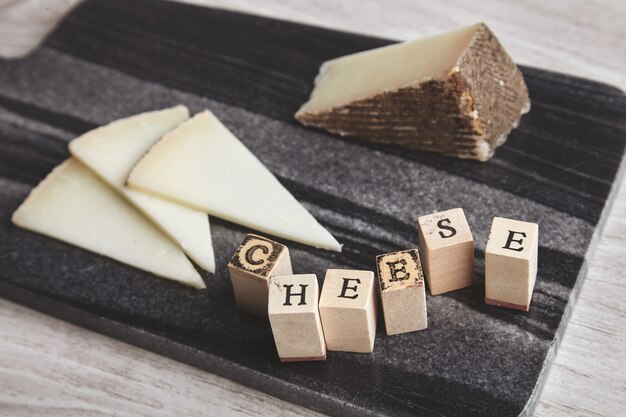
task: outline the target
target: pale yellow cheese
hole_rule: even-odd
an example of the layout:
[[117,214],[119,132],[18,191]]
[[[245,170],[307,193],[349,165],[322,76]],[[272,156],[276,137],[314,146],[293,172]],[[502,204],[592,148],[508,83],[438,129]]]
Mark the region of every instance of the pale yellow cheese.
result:
[[178,125],[189,117],[188,109],[182,105],[163,110],[148,112],[115,121],[86,133],[70,142],[69,149],[72,155],[92,170],[102,179],[121,193],[178,244],[192,260],[204,269],[212,272],[216,270],[208,217],[205,212],[197,210],[137,191],[128,189],[125,185],[126,178],[133,167],[150,148],[157,141],[166,133]]
[[211,215],[283,238],[320,248],[341,251],[341,246],[334,238],[280,183],[264,165],[210,112],[205,110],[164,136],[134,168],[127,181],[129,187],[154,194],[205,211]]
[[430,37],[391,45],[349,55],[328,61],[323,64],[315,81],[315,88],[309,100],[299,110],[295,115],[323,111],[385,92],[394,91],[406,87],[416,86],[425,81],[445,78],[467,48],[475,32],[480,28],[481,23],[472,26]]
[[206,288],[198,273],[179,247],[175,244],[120,195],[79,162],[73,159],[68,159],[56,168],[35,188],[12,216],[13,223],[20,227],[55,238],[165,278],[196,288]]

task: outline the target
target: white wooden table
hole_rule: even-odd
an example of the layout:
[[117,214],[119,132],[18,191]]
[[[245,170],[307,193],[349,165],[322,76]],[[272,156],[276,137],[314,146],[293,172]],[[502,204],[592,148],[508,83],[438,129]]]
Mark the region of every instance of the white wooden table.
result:
[[[292,416],[315,413],[225,379],[63,322],[0,299],[0,416],[81,416],[112,415],[153,416],[188,415],[235,416],[258,415]],[[193,0],[194,3],[213,5],[323,26],[399,39],[409,39],[448,30],[482,20],[489,24],[517,62],[603,81],[626,90],[626,46],[626,3],[622,0],[605,1],[531,0],[505,2],[494,0],[446,0],[437,2],[402,0],[307,1],[277,0],[260,2],[252,0]],[[626,413],[626,283],[626,184],[622,184],[575,309],[536,412],[537,416],[617,416]],[[22,56],[40,40],[76,0],[0,0],[0,56]]]

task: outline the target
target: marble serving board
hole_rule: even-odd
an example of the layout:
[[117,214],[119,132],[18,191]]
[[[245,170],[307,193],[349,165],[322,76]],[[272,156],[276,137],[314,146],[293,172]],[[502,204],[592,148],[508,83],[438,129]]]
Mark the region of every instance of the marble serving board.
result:
[[[510,416],[531,414],[564,330],[618,179],[626,141],[626,97],[618,89],[594,82],[524,67],[533,108],[489,163],[471,162],[346,139],[298,125],[292,115],[309,94],[320,63],[327,59],[391,43],[384,40],[225,11],[167,2],[87,1],[71,13],[37,52],[24,60],[0,62],[0,293],[3,297],[328,414],[386,416]],[[428,298],[429,328],[422,332],[386,337],[380,317],[374,354],[329,353],[327,362],[280,364],[268,324],[237,311],[225,264],[249,230],[212,218],[213,235],[218,267],[215,275],[205,274],[206,292],[184,287],[68,245],[12,226],[10,216],[27,194],[53,167],[68,157],[67,142],[85,131],[120,117],[182,103],[194,111],[210,108],[345,246],[341,255],[289,243],[295,273],[316,273],[321,281],[327,267],[373,269],[376,254],[417,246],[416,217],[434,211],[463,206],[475,237],[478,283],[471,288]],[[529,313],[486,306],[483,301],[483,253],[493,215],[540,223],[539,273]]]

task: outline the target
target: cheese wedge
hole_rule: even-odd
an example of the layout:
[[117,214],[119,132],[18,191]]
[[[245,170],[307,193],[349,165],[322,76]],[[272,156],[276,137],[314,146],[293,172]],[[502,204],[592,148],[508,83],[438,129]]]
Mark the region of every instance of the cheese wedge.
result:
[[323,228],[307,210],[292,196],[260,161],[210,112],[203,111],[164,136],[134,168],[127,181],[128,187],[154,194],[205,211],[211,215],[264,232],[315,247],[339,251],[342,247],[327,230]]
[[315,80],[315,86],[308,101],[296,112],[295,118],[305,125],[321,128],[340,135],[358,137],[379,143],[399,145],[410,149],[437,152],[457,157],[487,161],[494,153],[496,148],[504,143],[510,131],[518,125],[521,116],[531,108],[528,93],[522,74],[495,36],[485,24],[479,24],[427,38],[395,44],[337,58],[323,63]]
[[68,159],[56,168],[35,188],[12,216],[13,223],[20,227],[66,242],[160,276],[198,289],[205,288],[204,282],[180,248],[114,190],[79,162],[73,159]]
[[126,178],[133,167],[150,148],[157,141],[166,133],[189,117],[188,109],[182,105],[164,110],[149,112],[118,120],[88,132],[70,142],[69,149],[71,154],[98,175],[102,179],[122,194],[183,249],[185,253],[201,267],[210,272],[215,272],[215,262],[208,217],[206,213],[125,187]]

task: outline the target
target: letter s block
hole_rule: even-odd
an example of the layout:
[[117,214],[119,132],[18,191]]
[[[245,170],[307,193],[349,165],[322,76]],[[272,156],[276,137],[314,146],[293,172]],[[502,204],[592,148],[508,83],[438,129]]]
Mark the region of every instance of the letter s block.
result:
[[262,318],[267,318],[268,298],[268,279],[274,275],[286,275],[293,274],[288,250],[286,246],[257,235],[248,234],[228,264],[228,268],[234,292],[236,303],[239,309]]
[[418,222],[420,249],[425,275],[431,294],[436,295],[470,286],[475,282],[474,261],[474,240],[462,208],[453,209],[419,217]]
[[319,298],[319,289],[317,279],[314,274],[304,274],[300,275],[274,276],[270,278],[268,308],[269,318],[279,357],[282,362],[307,361],[318,361],[326,359],[326,346],[318,308]]
[[538,247],[538,224],[496,217],[492,221],[491,229],[485,252],[485,300],[487,304],[510,308],[528,312],[537,273]]
[[321,319],[328,350],[352,352],[369,353],[373,351],[376,333],[376,291],[374,273],[370,271],[353,270],[329,269],[326,274],[319,304]]
[[389,253],[377,256],[377,266],[384,319],[387,334],[392,335],[420,330],[427,328],[427,313],[423,273],[419,253],[417,249]]

